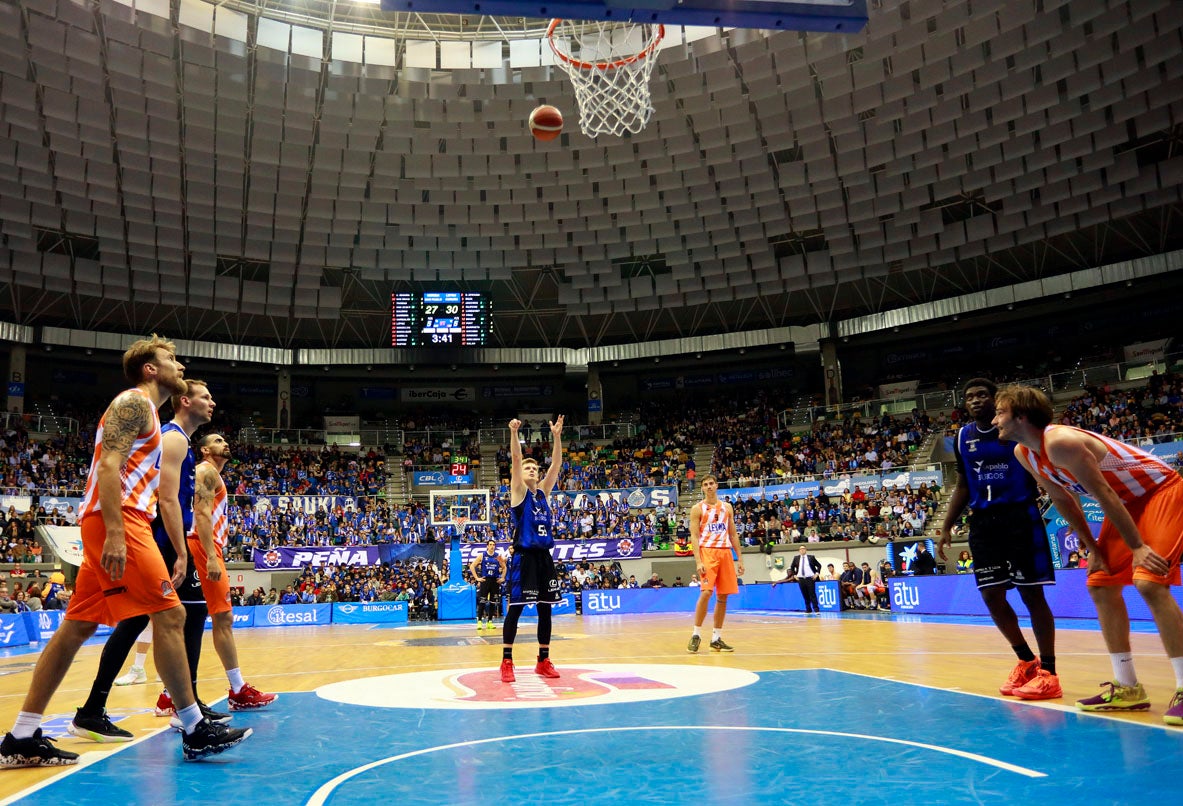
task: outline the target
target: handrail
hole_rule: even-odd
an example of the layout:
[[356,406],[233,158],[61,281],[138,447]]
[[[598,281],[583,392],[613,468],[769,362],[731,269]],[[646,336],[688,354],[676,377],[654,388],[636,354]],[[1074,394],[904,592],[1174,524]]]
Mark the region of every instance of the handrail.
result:
[[79,422],[75,419],[70,417],[51,415],[39,415],[27,413],[9,412],[3,412],[3,426],[6,428],[18,423],[25,431],[41,433],[79,433]]
[[[565,444],[589,440],[610,440],[635,436],[637,432],[635,423],[620,422],[595,425],[583,425],[565,426],[560,436]],[[479,430],[480,443],[500,446],[509,445],[509,430],[506,426],[498,428],[483,428]],[[535,426],[529,431],[531,441],[549,442],[549,431],[545,426],[540,429]],[[524,429],[519,432],[519,436],[525,437]]]

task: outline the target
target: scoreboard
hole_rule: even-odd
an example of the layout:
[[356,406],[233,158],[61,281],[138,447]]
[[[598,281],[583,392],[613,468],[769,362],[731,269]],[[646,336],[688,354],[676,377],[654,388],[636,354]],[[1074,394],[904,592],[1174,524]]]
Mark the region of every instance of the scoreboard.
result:
[[490,329],[490,307],[488,298],[479,292],[404,292],[392,294],[392,347],[399,347],[480,347],[487,345]]

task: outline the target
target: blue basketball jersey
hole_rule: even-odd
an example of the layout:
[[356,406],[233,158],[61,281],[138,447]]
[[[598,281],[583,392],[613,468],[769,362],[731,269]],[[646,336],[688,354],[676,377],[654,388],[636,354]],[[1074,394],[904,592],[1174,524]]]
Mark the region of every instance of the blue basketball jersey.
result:
[[976,511],[996,504],[1034,504],[1038,496],[1037,483],[1019,462],[1014,453],[1015,443],[999,440],[996,427],[983,432],[974,421],[960,428],[955,443],[955,452],[960,470],[969,490],[969,506]]
[[[183,460],[180,473],[178,496],[180,504],[182,517],[184,534],[188,535],[191,531],[193,519],[193,502],[195,494],[195,475],[196,461],[191,447]],[[157,515],[153,522],[153,533],[158,545],[163,546],[170,543],[158,506]],[[162,435],[170,431],[175,431],[181,434],[188,440],[188,436],[180,426],[171,421],[160,426]]]
[[514,527],[514,545],[523,548],[540,548],[549,549],[553,547],[553,516],[545,494],[540,489],[533,492],[527,491],[526,498],[511,509]]
[[479,568],[481,578],[496,578],[500,576],[500,564],[496,552],[490,554],[486,551],[483,555]]

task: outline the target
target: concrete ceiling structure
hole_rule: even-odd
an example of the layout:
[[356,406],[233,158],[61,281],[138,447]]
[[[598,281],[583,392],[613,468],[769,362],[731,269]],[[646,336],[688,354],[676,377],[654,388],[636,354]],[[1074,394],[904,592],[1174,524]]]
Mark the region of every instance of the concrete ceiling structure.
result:
[[[866,31],[848,36],[742,30],[669,28],[652,81],[654,118],[637,136],[591,140],[577,131],[574,91],[548,52],[540,19],[400,15],[348,2],[153,0],[5,0],[0,3],[0,318],[21,324],[136,333],[158,331],[186,338],[287,348],[389,346],[390,292],[432,288],[488,291],[494,299],[494,346],[578,348],[834,321],[1162,253],[1183,246],[1183,13],[1177,0],[886,0],[871,3]],[[559,141],[537,143],[526,130],[528,113],[542,101],[563,108],[569,125]]]

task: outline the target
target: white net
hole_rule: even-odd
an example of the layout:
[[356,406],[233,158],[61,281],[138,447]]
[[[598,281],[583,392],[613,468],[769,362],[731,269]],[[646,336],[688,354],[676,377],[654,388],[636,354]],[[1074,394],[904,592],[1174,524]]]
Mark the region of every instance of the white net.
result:
[[664,26],[628,23],[595,21],[586,22],[554,19],[548,30],[548,39],[560,65],[571,79],[576,93],[581,131],[590,137],[606,134],[620,136],[627,132],[638,133],[645,127],[653,112],[649,82],[656,60],[657,46],[664,35]]

